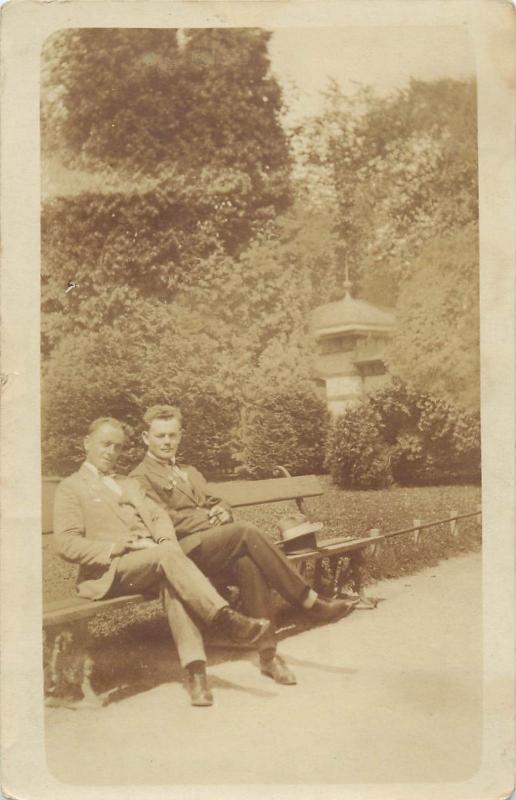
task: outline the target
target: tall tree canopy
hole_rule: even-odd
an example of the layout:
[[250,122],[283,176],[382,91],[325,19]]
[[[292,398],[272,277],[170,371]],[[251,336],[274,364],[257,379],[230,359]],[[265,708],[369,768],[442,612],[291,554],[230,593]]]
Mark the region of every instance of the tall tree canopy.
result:
[[329,93],[326,113],[308,125],[302,135],[304,146],[300,148],[309,169],[318,169],[333,190],[337,211],[338,247],[359,292],[374,303],[398,306],[398,331],[390,349],[390,370],[426,390],[446,393],[457,403],[478,407],[479,385],[478,224],[477,125],[475,82],[443,80],[433,82],[412,81],[406,89],[379,98],[368,88],[349,98],[334,85]]
[[338,227],[342,251],[353,277],[370,299],[395,305],[402,282],[413,274],[414,260],[425,242],[478,221],[476,88],[474,82],[444,80],[425,82],[412,80],[408,87],[385,97],[378,97],[368,87],[352,97],[345,96],[335,84],[329,93],[327,111],[304,130],[305,157],[308,162],[318,164],[331,175],[339,211]]
[[[42,90],[43,173],[42,276],[45,430],[48,469],[69,469],[68,444],[76,435],[78,459],[84,419],[104,413],[122,413],[133,427],[132,457],[138,452],[138,421],[146,402],[182,399],[189,405],[192,422],[184,447],[214,471],[230,468],[238,454],[238,418],[257,420],[265,392],[310,382],[314,342],[308,325],[313,307],[341,296],[345,262],[360,294],[373,302],[398,305],[399,331],[389,354],[391,370],[427,390],[443,392],[466,405],[475,406],[478,388],[476,124],[474,84],[449,81],[416,83],[383,99],[366,89],[352,99],[330,91],[327,111],[289,139],[280,126],[281,93],[269,69],[266,31],[251,30],[83,30],[61,31],[45,44]],[[80,289],[64,293],[69,280],[77,281]],[[297,154],[296,172],[292,174],[291,147]]]
[[156,173],[168,161],[180,163],[183,169],[223,166],[252,175],[257,184],[268,181],[275,170],[283,170],[288,162],[288,145],[278,119],[282,101],[279,86],[270,74],[267,44],[270,34],[260,29],[198,29],[179,32],[175,29],[93,29],[61,31],[48,41],[44,52],[45,68],[44,122],[52,121],[53,125],[44,127],[44,143],[58,139],[68,159],[96,160],[131,170],[142,169]]
[[[218,275],[209,273],[210,258],[216,253],[236,257],[290,202],[290,159],[288,142],[279,120],[282,99],[279,86],[270,73],[267,50],[268,32],[251,29],[204,29],[180,32],[175,30],[85,29],[59,32],[45,46],[42,103],[43,150],[48,167],[42,219],[43,309],[48,315],[44,347],[49,351],[61,335],[77,326],[112,324],[120,314],[129,313],[134,293],[169,303],[178,293],[202,282],[217,283]],[[69,279],[80,285],[81,313],[77,307],[77,299],[63,293]]]
[[464,408],[477,409],[480,403],[479,373],[480,369],[479,291],[478,247],[476,226],[470,225],[427,242],[416,259],[412,276],[402,284],[397,306],[398,332],[390,347],[389,366],[392,372],[423,389],[438,395],[447,395]]

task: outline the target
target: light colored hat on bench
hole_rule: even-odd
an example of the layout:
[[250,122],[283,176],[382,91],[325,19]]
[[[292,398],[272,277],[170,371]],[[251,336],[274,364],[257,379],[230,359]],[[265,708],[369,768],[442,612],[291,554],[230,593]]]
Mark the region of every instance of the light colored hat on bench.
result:
[[315,533],[323,527],[323,522],[310,522],[306,516],[302,514],[292,514],[279,520],[278,525],[284,550],[288,552],[293,552],[306,549],[312,549],[317,547],[317,540]]

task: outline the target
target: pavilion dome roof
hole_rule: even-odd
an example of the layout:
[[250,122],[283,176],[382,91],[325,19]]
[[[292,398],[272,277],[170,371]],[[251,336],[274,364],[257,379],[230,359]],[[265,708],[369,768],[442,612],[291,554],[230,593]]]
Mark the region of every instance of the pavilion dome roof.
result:
[[353,298],[347,288],[345,296],[340,300],[317,307],[312,314],[312,325],[317,338],[329,335],[347,332],[358,331],[372,332],[376,330],[383,332],[390,332],[394,329],[396,322],[394,311],[390,309],[377,306],[363,300]]

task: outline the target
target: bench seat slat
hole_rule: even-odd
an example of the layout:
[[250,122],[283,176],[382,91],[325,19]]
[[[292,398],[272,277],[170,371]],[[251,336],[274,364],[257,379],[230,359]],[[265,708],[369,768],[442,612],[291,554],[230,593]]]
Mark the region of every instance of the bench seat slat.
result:
[[134,595],[128,595],[96,601],[78,597],[68,598],[47,603],[44,606],[43,618],[45,626],[74,621],[81,619],[90,618],[103,611],[127,605],[130,603],[138,603],[147,600],[154,599],[149,595],[136,594]]
[[213,495],[221,497],[234,507],[241,507],[306,497],[313,497],[322,495],[323,491],[319,481],[315,475],[308,475],[289,478],[277,478],[252,481],[247,480],[218,483],[209,483],[209,490]]

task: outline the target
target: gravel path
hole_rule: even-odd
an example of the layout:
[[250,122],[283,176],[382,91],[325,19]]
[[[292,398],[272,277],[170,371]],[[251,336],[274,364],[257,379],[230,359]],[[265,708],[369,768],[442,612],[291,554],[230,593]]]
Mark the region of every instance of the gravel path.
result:
[[349,783],[466,780],[479,765],[481,734],[481,556],[472,553],[445,561],[418,574],[374,585],[370,593],[386,599],[374,610],[359,610],[341,622],[308,630],[283,640],[280,650],[298,677],[299,686],[281,687],[259,674],[254,656],[243,653],[228,661],[218,659],[209,667],[216,704],[210,708],[192,708],[177,677],[95,711],[46,710],[46,743],[49,768],[60,781],[85,785],[116,784]]

